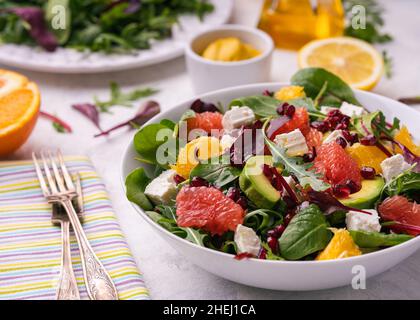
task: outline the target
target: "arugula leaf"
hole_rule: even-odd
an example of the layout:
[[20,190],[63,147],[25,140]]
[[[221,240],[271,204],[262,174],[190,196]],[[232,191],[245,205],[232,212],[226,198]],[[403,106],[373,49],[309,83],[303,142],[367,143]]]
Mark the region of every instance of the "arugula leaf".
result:
[[261,245],[266,251],[266,260],[284,261],[285,259],[278,255],[274,254],[268,244],[264,242],[262,242]]
[[370,232],[359,230],[360,231],[352,230],[348,230],[355,243],[360,247],[366,248],[387,247],[397,245],[409,240],[413,238],[413,236],[404,234],[388,234],[376,232]]
[[150,210],[154,208],[152,204],[144,193],[145,188],[150,182],[150,178],[146,174],[143,168],[137,168],[130,173],[126,178],[125,184],[126,186],[126,195],[129,201],[133,202],[140,206],[144,210]]
[[381,111],[377,111],[375,112],[369,113],[352,119],[352,124],[354,128],[361,136],[365,136],[373,134],[377,137],[379,133],[374,130],[373,126],[375,119],[379,116],[380,112]]
[[297,260],[323,249],[327,246],[331,238],[332,234],[328,227],[327,221],[324,215],[316,205],[312,204],[297,213],[292,219],[286,228],[279,240],[280,250],[282,256],[288,260]]
[[417,194],[417,196],[420,192],[420,173],[407,171],[401,174],[394,178],[384,186],[382,193],[389,196],[400,195],[405,195],[411,198]]
[[220,157],[217,159],[209,159],[205,161],[208,163],[200,163],[192,170],[190,174],[190,178],[197,176],[202,178],[209,182],[217,187],[221,188],[234,181],[238,178],[241,173],[241,169],[232,166],[229,161],[223,161],[224,157]]
[[179,227],[176,222],[176,210],[174,207],[161,205],[156,207],[156,208],[160,213],[153,211],[146,211],[147,215],[154,221],[172,233],[176,234],[176,235],[200,246],[204,246],[204,242],[206,241],[209,236],[208,234],[203,232],[203,231],[190,228]]
[[280,211],[276,211],[268,209],[256,209],[256,210],[249,212],[245,215],[243,225],[251,228],[263,234],[267,231],[275,226],[283,223],[283,216]]
[[273,158],[273,162],[275,166],[283,166],[285,171],[294,175],[299,181],[302,187],[310,186],[313,190],[318,191],[323,191],[331,187],[329,184],[320,179],[320,175],[314,172],[307,170],[313,165],[309,163],[304,163],[302,158],[296,157],[291,157],[287,156],[285,148],[278,145],[266,137],[265,128],[270,120],[267,120],[264,125],[263,129],[265,141],[269,148],[272,154]]
[[119,85],[115,82],[110,82],[110,99],[106,101],[100,101],[96,96],[94,99],[96,104],[99,108],[101,112],[109,112],[109,108],[116,105],[129,107],[133,106],[132,102],[140,99],[141,98],[147,97],[154,94],[158,92],[158,90],[150,88],[138,89],[125,93],[122,92]]
[[[342,103],[344,101],[357,105],[361,105],[359,101],[356,99],[352,90],[342,79],[322,68],[307,68],[300,70],[292,76],[291,84],[304,87],[306,95],[313,99],[317,99],[318,103],[320,104],[339,107]],[[322,97],[317,96],[324,90]],[[325,87],[325,83],[327,83],[326,89]]]

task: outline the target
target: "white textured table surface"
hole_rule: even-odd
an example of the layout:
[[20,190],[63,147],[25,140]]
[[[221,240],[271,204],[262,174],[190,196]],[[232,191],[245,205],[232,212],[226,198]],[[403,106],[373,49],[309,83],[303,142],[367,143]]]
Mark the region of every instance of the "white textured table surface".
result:
[[[149,227],[142,220],[130,206],[122,190],[119,173],[121,155],[133,135],[124,129],[106,139],[94,139],[95,128],[91,123],[70,108],[71,103],[90,101],[94,94],[106,99],[108,92],[108,82],[117,81],[126,89],[141,86],[159,87],[160,93],[154,97],[165,109],[193,95],[185,68],[184,59],[180,58],[169,62],[141,69],[97,75],[67,76],[21,71],[39,84],[42,92],[42,109],[56,114],[70,123],[75,131],[70,135],[56,133],[49,122],[42,119],[38,122],[34,132],[27,143],[9,159],[28,159],[32,150],[38,150],[44,147],[59,147],[67,154],[83,154],[90,157],[103,178],[111,197],[121,225],[138,264],[144,275],[152,297],[156,299],[352,299],[420,299],[420,251],[394,268],[374,278],[367,280],[367,290],[353,290],[350,286],[330,290],[306,292],[287,292],[263,290],[239,285],[210,274],[191,264],[181,255],[176,252]],[[394,60],[394,76],[390,79],[383,79],[373,91],[393,98],[420,95],[420,29],[418,25],[418,15],[420,4],[419,0],[382,0],[387,9],[386,18],[386,27],[394,36],[395,40],[385,46]],[[276,50],[272,71],[272,81],[287,81],[297,68],[296,53]],[[252,24],[256,19],[255,12],[260,0],[237,0],[232,21],[236,23]],[[113,114],[102,116],[102,124],[104,128],[131,117],[136,110],[116,107]]]

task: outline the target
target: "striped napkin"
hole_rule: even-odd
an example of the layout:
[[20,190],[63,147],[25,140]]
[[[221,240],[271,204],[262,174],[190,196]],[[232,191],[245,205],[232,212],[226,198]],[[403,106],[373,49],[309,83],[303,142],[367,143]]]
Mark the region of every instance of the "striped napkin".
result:
[[[15,161],[13,162],[0,162],[0,299],[55,299],[56,289],[59,275],[61,254],[61,228],[51,224],[51,207],[42,195],[33,165],[31,161]],[[80,173],[83,189],[85,214],[83,227],[90,242],[95,252],[111,276],[116,286],[120,299],[149,299],[148,293],[142,277],[137,268],[121,230],[102,182],[89,159],[84,157],[66,157],[66,163],[70,171]],[[88,298],[84,284],[81,264],[77,244],[72,233],[72,260],[82,300]]]

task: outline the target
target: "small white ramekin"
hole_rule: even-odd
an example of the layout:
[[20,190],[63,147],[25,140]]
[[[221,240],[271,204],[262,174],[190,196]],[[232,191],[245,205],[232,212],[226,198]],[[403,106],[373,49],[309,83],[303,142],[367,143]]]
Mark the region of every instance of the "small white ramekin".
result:
[[[193,88],[196,93],[202,93],[228,87],[270,81],[271,59],[274,46],[272,39],[268,34],[255,28],[239,25],[222,25],[224,26],[215,27],[197,34],[190,40],[186,49],[186,61],[188,71]],[[218,39],[227,37],[236,37],[245,43],[250,44],[261,51],[261,55],[254,58],[235,62],[225,62],[208,60],[203,58],[201,54],[210,43]]]

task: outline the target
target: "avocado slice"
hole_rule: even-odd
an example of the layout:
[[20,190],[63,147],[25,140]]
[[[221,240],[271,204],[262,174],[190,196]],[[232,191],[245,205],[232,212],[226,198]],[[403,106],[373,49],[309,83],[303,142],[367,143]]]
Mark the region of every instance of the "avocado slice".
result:
[[281,196],[280,192],[274,188],[269,180],[262,171],[262,165],[264,164],[273,165],[273,161],[272,156],[255,156],[248,159],[239,178],[239,184],[241,189],[250,200],[258,207],[266,209],[271,209],[279,200]]
[[368,180],[362,180],[362,185],[361,189],[357,192],[352,194],[347,198],[339,199],[340,202],[347,206],[355,208],[362,209],[372,208],[379,197],[382,189],[385,183],[383,178],[379,177],[374,178],[376,179]]

